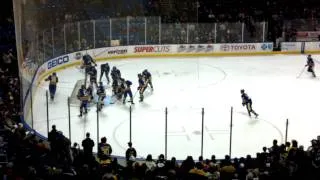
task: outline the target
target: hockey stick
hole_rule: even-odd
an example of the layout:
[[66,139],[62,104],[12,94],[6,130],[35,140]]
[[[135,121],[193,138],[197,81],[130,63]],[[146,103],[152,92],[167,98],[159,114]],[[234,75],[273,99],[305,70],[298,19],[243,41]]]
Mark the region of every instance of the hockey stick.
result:
[[305,65],[299,74],[296,78],[300,78],[303,73],[305,70],[306,66]]
[[136,90],[136,92],[134,93],[133,100],[137,94],[138,90]]

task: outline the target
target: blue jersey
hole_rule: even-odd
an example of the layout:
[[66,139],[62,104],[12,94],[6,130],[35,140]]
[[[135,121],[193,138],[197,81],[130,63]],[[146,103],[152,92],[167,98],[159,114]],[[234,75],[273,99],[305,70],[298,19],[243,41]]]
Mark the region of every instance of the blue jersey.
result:
[[97,89],[97,94],[100,95],[105,95],[105,90],[104,86],[100,85]]
[[125,81],[124,85],[125,91],[131,91],[131,88],[132,82],[128,80],[126,81]]
[[139,78],[138,83],[139,83],[139,87],[143,87],[145,84],[142,78]]
[[252,103],[252,101],[250,97],[245,93],[244,92],[241,96],[242,98],[242,102],[243,104]]
[[79,89],[77,96],[81,102],[85,102],[88,101],[87,90],[85,89]]

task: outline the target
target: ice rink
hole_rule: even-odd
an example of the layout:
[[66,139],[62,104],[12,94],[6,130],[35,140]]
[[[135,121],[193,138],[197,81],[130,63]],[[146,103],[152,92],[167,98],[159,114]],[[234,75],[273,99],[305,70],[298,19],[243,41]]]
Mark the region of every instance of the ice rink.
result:
[[[135,103],[132,107],[132,139],[133,145],[137,150],[139,157],[145,157],[150,153],[155,157],[164,152],[165,136],[165,107],[168,107],[168,157],[174,156],[178,159],[185,159],[188,154],[196,158],[200,155],[201,141],[201,108],[204,108],[204,157],[209,158],[213,154],[222,159],[229,151],[230,110],[233,105],[233,124],[232,155],[238,157],[250,154],[255,156],[256,152],[260,152],[263,146],[272,146],[272,139],[277,139],[281,144],[284,140],[286,119],[289,118],[288,140],[297,139],[300,145],[309,146],[311,140],[320,134],[320,115],[319,110],[320,82],[319,78],[312,78],[310,74],[305,71],[300,78],[296,78],[306,63],[306,56],[298,55],[285,56],[280,54],[271,56],[231,57],[146,58],[114,60],[108,61],[110,65],[120,68],[123,77],[133,82],[132,90],[135,94],[138,81],[136,75],[146,68],[153,74],[154,91],[147,89],[145,93],[145,99],[143,103],[139,103],[139,94],[135,98]],[[113,104],[107,104],[99,115],[99,131],[100,137],[106,136],[113,149],[113,155],[124,156],[129,138],[129,102],[125,105],[119,102]],[[53,124],[68,137],[69,131],[67,97],[71,95],[77,80],[84,79],[84,74],[75,66],[57,72],[60,82],[57,89],[55,102],[49,102],[50,129]],[[90,107],[89,113],[82,118],[78,118],[79,110],[78,106],[71,106],[71,141],[80,143],[85,137],[85,132],[90,132],[92,138],[96,144],[97,120],[96,106]],[[36,93],[33,107],[34,129],[45,136],[47,135],[45,90],[49,87],[47,82],[42,82]],[[241,105],[240,89],[245,89],[253,101],[253,107],[260,115],[258,119],[248,117],[246,108]],[[107,94],[111,97],[111,87],[107,88]],[[316,62],[316,73],[320,71]],[[100,75],[100,66],[98,66],[98,78]]]

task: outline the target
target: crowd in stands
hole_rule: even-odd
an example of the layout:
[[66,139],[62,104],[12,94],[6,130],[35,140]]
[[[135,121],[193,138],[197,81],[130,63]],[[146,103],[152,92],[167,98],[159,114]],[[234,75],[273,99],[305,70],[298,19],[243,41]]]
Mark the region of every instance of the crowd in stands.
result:
[[[39,50],[37,58],[44,59],[49,59],[66,53],[93,48],[109,46],[111,42],[110,35],[112,33],[112,39],[119,39],[121,45],[126,45],[155,44],[159,43],[159,36],[161,36],[161,43],[171,44],[198,43],[230,43],[270,41],[275,43],[275,47],[279,46],[279,41],[295,41],[297,30],[312,31],[320,28],[318,19],[320,15],[318,10],[319,2],[314,0],[294,0],[296,2],[267,0],[259,1],[250,1],[246,0],[242,1],[232,0],[223,1],[219,0],[195,0],[187,1],[165,0],[119,0],[115,3],[103,0],[70,0],[66,2],[59,0],[44,0],[40,1],[29,1],[23,5],[25,15],[25,21],[31,23],[34,18],[38,19],[36,26],[38,43],[34,46]],[[159,21],[157,18],[148,20],[147,25],[147,37],[146,41],[144,31],[145,29],[144,18],[135,18],[144,16],[153,17],[161,17],[161,30],[159,30]],[[127,24],[126,17],[130,16],[129,31],[129,41],[127,34]],[[113,18],[111,32],[108,18]],[[91,20],[96,20],[94,29]],[[95,45],[93,39],[94,35],[93,30],[95,30]],[[81,21],[80,25],[76,24],[77,21]],[[77,30],[80,29],[80,37]],[[240,33],[243,29],[244,33]]]
[[[128,148],[125,154],[125,164],[119,163],[117,158],[112,156],[112,145],[108,144],[106,136],[102,138],[100,143],[95,145],[88,132],[81,144],[73,143],[60,132],[57,127],[53,125],[47,140],[41,139],[31,130],[25,129],[20,117],[23,116],[21,102],[20,83],[17,57],[15,47],[15,38],[12,11],[10,11],[0,18],[0,47],[0,143],[0,179],[12,180],[89,179],[93,180],[142,179],[165,179],[169,180],[182,179],[242,180],[271,180],[280,179],[296,180],[301,179],[320,180],[320,137],[311,141],[310,147],[306,148],[300,146],[296,140],[279,145],[275,139],[269,148],[265,147],[253,159],[250,155],[246,157],[232,158],[227,155],[221,160],[217,160],[213,154],[211,158],[203,157],[196,158],[190,156],[180,163],[173,157],[167,160],[163,154],[156,158],[148,154],[146,159],[137,159],[139,148],[135,149],[132,142],[128,142]],[[79,20],[86,20],[102,18],[140,15],[161,16],[164,23],[204,22],[244,22],[248,24],[258,21],[264,20],[269,22],[269,38],[274,39],[281,36],[283,21],[287,18],[302,18],[319,17],[319,12],[316,6],[318,2],[314,0],[301,1],[302,7],[290,1],[238,1],[234,0],[222,1],[201,0],[192,2],[188,1],[171,1],[167,8],[158,0],[117,0],[117,4],[112,1],[88,0],[42,0],[42,9],[38,15],[46,22],[54,24],[73,22]],[[31,6],[38,2],[26,1]],[[92,153],[96,147],[98,150],[97,154]],[[53,14],[48,13],[48,7],[50,7]],[[174,39],[178,41],[185,42],[185,39]],[[73,42],[77,48],[80,42]],[[73,47],[67,47],[70,51],[74,51]],[[82,45],[87,46],[84,39]],[[202,37],[209,35],[204,33]],[[254,27],[251,32],[255,33]],[[78,9],[85,9],[83,12]],[[230,8],[230,4],[235,8]],[[198,41],[195,37],[194,41]]]
[[[282,37],[284,32],[288,34],[286,37],[287,40],[294,40],[295,33],[290,33],[300,29],[314,30],[319,27],[317,19],[320,15],[319,10],[319,2],[314,0],[277,1],[272,0],[254,1],[242,0],[244,1],[230,0],[223,1],[221,0],[193,0],[187,1],[165,0],[119,0],[115,3],[103,0],[83,0],[79,1],[73,0],[66,2],[59,0],[45,0],[41,1],[28,2],[25,6],[31,13],[33,5],[39,7],[34,14],[39,20],[39,25],[42,29],[54,27],[63,24],[79,21],[84,21],[111,18],[146,16],[161,16],[162,23],[215,23],[223,23],[227,25],[226,31],[231,31],[236,28],[232,26],[228,27],[228,23],[245,23],[251,35],[256,34],[261,32],[255,28],[257,22],[265,21],[268,25],[268,34],[266,39],[275,42],[277,38]],[[303,23],[291,24],[290,20],[300,19]],[[246,41],[252,41],[251,39]]]

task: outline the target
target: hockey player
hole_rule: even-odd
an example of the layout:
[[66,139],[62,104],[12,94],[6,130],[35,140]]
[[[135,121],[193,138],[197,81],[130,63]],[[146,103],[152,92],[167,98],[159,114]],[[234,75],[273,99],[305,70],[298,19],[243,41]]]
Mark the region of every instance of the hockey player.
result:
[[47,79],[46,77],[45,81],[50,81],[49,84],[49,86],[50,98],[53,102],[55,94],[58,81],[58,78],[55,72],[53,72],[52,75],[50,75]]
[[86,90],[87,94],[89,97],[88,101],[90,104],[93,99],[94,99],[93,94],[93,86],[91,83]]
[[87,55],[84,55],[82,59],[83,59],[83,63],[82,68],[85,68],[85,72],[88,73],[88,72],[93,65],[97,66],[97,65],[93,59],[89,54],[85,54]]
[[105,89],[102,82],[99,82],[99,85],[97,89],[98,101],[98,111],[102,111],[101,110],[104,104],[104,99],[106,95],[105,90]]
[[147,86],[148,85],[148,83],[153,91],[152,77],[150,72],[147,71],[149,70],[145,69],[142,73],[143,76],[145,80]]
[[253,113],[257,118],[258,116],[258,115],[252,108],[252,102],[251,98],[247,95],[243,89],[241,91],[242,105],[245,106],[246,106],[249,116],[251,117],[251,113]]
[[119,84],[118,82],[119,82],[116,78],[114,81],[113,79],[112,86],[112,91],[113,95],[116,95]]
[[90,76],[90,85],[96,84],[95,85],[97,88],[97,71],[95,67],[93,65],[88,72],[88,73]]
[[116,96],[118,100],[121,100],[123,95],[124,95],[124,93],[126,89],[125,80],[122,78],[120,78],[118,82],[118,85],[116,89]]
[[121,77],[121,73],[119,69],[117,69],[114,65],[111,72],[112,81],[113,80],[114,81],[115,80],[119,80]]
[[310,54],[309,56],[308,54],[307,60],[307,64],[304,66],[308,67],[307,71],[311,73],[313,76],[314,77],[316,77],[314,70],[314,68],[315,64],[313,59]]
[[101,82],[103,74],[105,74],[106,80],[107,78],[107,82],[109,85],[110,81],[109,77],[110,67],[108,63],[104,63],[106,64],[101,64],[101,70],[100,77],[99,81]]
[[83,113],[83,109],[84,110],[84,114],[88,113],[87,112],[87,107],[89,99],[89,97],[86,91],[86,89],[85,85],[82,85],[78,92],[77,96],[81,103],[80,104],[80,113],[79,117],[82,117]]
[[133,97],[131,89],[132,82],[128,80],[126,80],[123,85],[124,85],[124,93],[123,104],[125,104],[125,102],[127,95],[129,95],[131,104],[134,104],[133,99]]
[[147,86],[147,85],[144,80],[142,74],[138,74],[138,81],[139,85],[137,89],[138,89],[140,96],[140,101],[138,102],[143,102],[144,96],[143,94]]

